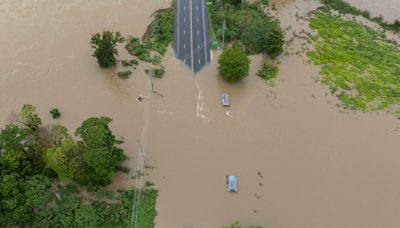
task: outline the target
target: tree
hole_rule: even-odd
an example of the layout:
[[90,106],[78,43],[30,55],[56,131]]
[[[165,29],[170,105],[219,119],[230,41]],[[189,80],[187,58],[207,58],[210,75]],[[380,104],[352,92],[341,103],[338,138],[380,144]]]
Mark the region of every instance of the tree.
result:
[[230,49],[225,49],[221,55],[220,56],[218,61],[219,65],[219,71],[222,77],[229,82],[232,83],[236,82],[242,79],[248,75],[249,70],[250,60],[242,50],[235,48],[228,48]]
[[17,173],[23,176],[32,174],[36,173],[40,171],[42,167],[42,161],[41,154],[37,150],[36,143],[31,129],[20,127],[14,124],[10,124],[0,131],[0,166],[2,175],[14,173]]
[[99,65],[104,68],[110,67],[115,65],[117,61],[116,57],[118,54],[118,52],[116,48],[117,44],[120,43],[124,42],[124,39],[120,33],[121,32],[117,32],[107,31],[106,30],[102,32],[102,34],[98,33],[94,34],[91,38],[90,44],[92,45],[90,46],[96,50],[92,56],[96,57]]
[[280,26],[278,21],[274,21],[271,25],[269,29],[265,33],[265,35],[262,44],[262,48],[265,54],[269,55],[271,58],[275,58],[280,55],[283,51],[284,37],[282,29]]
[[76,181],[81,182],[84,170],[83,151],[83,145],[80,143],[75,143],[72,138],[67,138],[59,144],[51,148],[46,151],[45,159],[48,166],[56,172],[61,180],[68,182]]
[[37,131],[42,123],[41,119],[39,117],[36,112],[36,107],[30,104],[24,104],[21,111],[21,117],[22,121],[26,126],[34,131]]
[[52,198],[53,196],[50,190],[51,184],[51,183],[50,179],[42,175],[35,175],[27,178],[28,179],[24,182],[24,186],[25,192],[24,194],[26,198],[26,205],[34,209],[45,206]]
[[85,183],[92,186],[109,184],[116,169],[120,162],[126,159],[122,149],[118,148],[117,145],[122,143],[122,141],[116,139],[111,130],[109,129],[108,124],[112,121],[111,118],[105,117],[96,118],[95,116],[84,121],[81,126],[76,130],[75,135],[79,136],[83,139],[84,149],[85,173]]

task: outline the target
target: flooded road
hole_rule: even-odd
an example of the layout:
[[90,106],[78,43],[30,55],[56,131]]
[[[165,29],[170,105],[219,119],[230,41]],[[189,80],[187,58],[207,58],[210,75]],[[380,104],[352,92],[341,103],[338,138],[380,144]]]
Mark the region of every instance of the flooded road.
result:
[[[155,90],[163,96],[151,94],[148,114],[143,103],[136,101],[137,97],[148,93],[148,80],[142,67],[135,71],[131,79],[124,81],[112,76],[118,69],[99,70],[89,45],[90,35],[105,28],[139,36],[144,32],[153,10],[168,6],[170,1],[150,0],[91,1],[77,0],[72,1],[26,0],[22,1],[2,0],[0,4],[0,41],[2,45],[0,56],[0,121],[2,125],[8,121],[10,113],[18,110],[25,102],[36,105],[45,122],[51,121],[49,110],[56,106],[62,111],[62,118],[58,121],[73,130],[88,116],[102,115],[113,117],[112,129],[127,140],[123,147],[130,158],[125,165],[135,169],[140,140],[145,147],[147,168],[145,179],[153,181],[159,190],[157,228],[192,227],[217,228],[237,220],[246,225],[259,224],[265,227],[281,228],[373,228],[377,227],[396,228],[400,226],[400,152],[400,123],[394,116],[385,114],[341,112],[335,105],[338,100],[328,94],[329,90],[318,82],[318,68],[305,64],[301,53],[303,40],[295,39],[287,45],[288,54],[280,57],[280,74],[275,86],[271,87],[254,75],[262,62],[261,56],[253,56],[250,75],[241,83],[230,85],[220,79],[216,72],[218,52],[214,52],[211,64],[194,77],[188,69],[168,51],[164,60],[166,74],[163,79],[155,81]],[[307,22],[299,18],[319,5],[313,1],[276,1],[277,13],[284,28],[288,28],[285,40],[290,41],[295,33],[307,32]],[[239,193],[231,194],[226,193],[225,176],[230,174],[239,176]],[[119,173],[109,189],[133,186],[134,180]],[[232,106],[228,108],[221,107],[220,97],[223,92],[230,93]],[[126,54],[121,50],[121,59]]]

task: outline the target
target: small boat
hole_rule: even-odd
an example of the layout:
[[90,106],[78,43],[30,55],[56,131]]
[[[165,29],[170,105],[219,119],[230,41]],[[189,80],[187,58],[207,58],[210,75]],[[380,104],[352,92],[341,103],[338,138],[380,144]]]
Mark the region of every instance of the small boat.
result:
[[237,177],[235,176],[227,176],[227,188],[228,192],[237,192]]
[[222,96],[222,105],[225,106],[230,106],[230,96],[228,94],[224,93]]

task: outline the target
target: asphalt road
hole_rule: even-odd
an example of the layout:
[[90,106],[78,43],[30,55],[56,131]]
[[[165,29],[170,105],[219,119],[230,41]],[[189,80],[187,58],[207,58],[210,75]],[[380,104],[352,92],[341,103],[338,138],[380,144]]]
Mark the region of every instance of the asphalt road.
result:
[[208,13],[206,4],[206,0],[176,0],[175,22],[174,31],[174,48],[177,58],[184,62],[195,73],[200,71],[204,66],[210,62],[210,40],[208,26]]

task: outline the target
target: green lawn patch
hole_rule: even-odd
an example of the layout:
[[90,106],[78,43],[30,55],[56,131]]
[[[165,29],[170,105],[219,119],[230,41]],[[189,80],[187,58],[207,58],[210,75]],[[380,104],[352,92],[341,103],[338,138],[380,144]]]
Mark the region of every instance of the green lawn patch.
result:
[[400,48],[386,40],[383,32],[372,29],[352,20],[345,20],[338,16],[334,16],[326,12],[319,11],[311,18],[310,25],[314,30],[318,32],[318,35],[311,37],[315,42],[315,51],[308,53],[309,58],[316,64],[322,66],[323,83],[329,85],[333,93],[337,94],[343,105],[343,107],[355,110],[381,110],[386,109],[392,106],[398,106],[400,101]]

